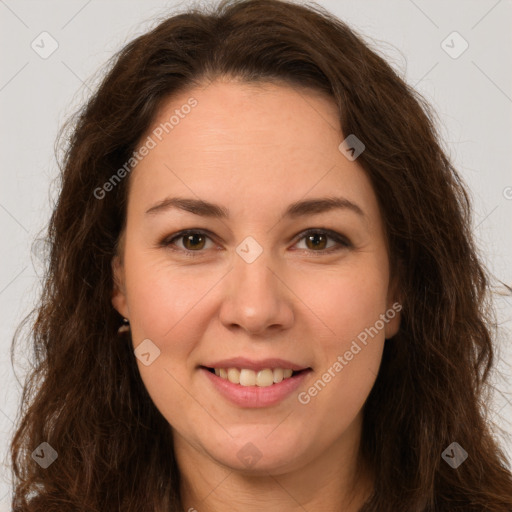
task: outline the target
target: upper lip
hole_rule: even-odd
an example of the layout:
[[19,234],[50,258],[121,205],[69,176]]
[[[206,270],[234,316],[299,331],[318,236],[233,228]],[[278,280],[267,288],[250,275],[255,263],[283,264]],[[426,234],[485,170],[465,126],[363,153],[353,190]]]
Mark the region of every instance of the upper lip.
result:
[[235,368],[250,369],[254,371],[259,371],[265,369],[276,369],[274,368],[290,369],[297,371],[308,369],[309,367],[278,358],[269,358],[257,361],[242,357],[235,357],[233,358],[225,359],[214,362],[205,363],[202,366],[209,368]]

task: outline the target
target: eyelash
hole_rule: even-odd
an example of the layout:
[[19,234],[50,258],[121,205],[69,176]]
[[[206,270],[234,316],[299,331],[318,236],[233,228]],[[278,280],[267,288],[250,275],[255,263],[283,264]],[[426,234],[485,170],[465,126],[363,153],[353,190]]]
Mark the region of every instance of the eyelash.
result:
[[[336,232],[328,229],[320,228],[311,228],[300,233],[296,237],[296,241],[294,245],[304,239],[309,235],[316,234],[322,234],[333,240],[339,244],[340,246],[316,251],[308,249],[302,249],[314,254],[323,255],[328,254],[352,247],[352,245],[347,238]],[[199,229],[187,229],[174,234],[169,237],[164,238],[159,245],[165,248],[169,248],[174,251],[182,252],[188,257],[192,257],[192,258],[200,256],[205,250],[203,249],[195,251],[172,247],[174,241],[188,235],[195,234],[202,235],[213,241],[210,232]]]

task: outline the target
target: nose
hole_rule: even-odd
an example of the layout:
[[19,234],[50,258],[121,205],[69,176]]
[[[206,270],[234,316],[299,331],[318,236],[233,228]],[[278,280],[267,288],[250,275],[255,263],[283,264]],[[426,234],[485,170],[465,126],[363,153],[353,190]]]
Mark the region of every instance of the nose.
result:
[[274,266],[264,251],[253,263],[248,263],[236,254],[234,258],[233,268],[226,277],[223,299],[220,311],[220,319],[224,326],[230,330],[241,329],[250,334],[262,335],[269,331],[285,330],[291,327],[294,321],[293,294],[287,286],[282,276],[270,267]]

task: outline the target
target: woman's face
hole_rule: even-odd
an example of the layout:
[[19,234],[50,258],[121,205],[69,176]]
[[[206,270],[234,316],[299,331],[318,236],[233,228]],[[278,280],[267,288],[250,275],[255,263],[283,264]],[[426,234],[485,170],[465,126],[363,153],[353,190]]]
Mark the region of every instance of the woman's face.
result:
[[[116,282],[112,303],[129,321],[141,377],[155,405],[172,427],[177,451],[237,470],[282,473],[312,462],[322,454],[351,455],[358,446],[363,406],[378,374],[385,338],[397,333],[399,316],[390,284],[389,264],[383,225],[374,191],[363,169],[337,148],[343,140],[334,103],[314,93],[271,84],[262,86],[217,81],[204,88],[196,88],[169,99],[141,143],[147,149],[132,173],[121,259],[114,258]],[[300,371],[288,378],[289,370]]]

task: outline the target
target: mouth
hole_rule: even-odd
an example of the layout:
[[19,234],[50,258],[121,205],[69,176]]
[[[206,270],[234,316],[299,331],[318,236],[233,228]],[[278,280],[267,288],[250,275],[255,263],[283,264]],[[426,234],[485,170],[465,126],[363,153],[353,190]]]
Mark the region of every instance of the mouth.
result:
[[[232,360],[230,365],[199,366],[198,369],[209,386],[228,401],[238,407],[245,408],[266,408],[278,405],[290,398],[297,392],[298,388],[306,385],[306,381],[313,370],[309,368],[295,369],[272,366],[269,362],[251,364],[256,369],[234,366]],[[293,402],[287,402],[290,406]],[[289,365],[284,362],[283,366]]]
[[306,368],[299,370],[294,370],[290,368],[265,368],[258,371],[247,368],[232,367],[224,368],[201,366],[204,369],[220,378],[228,381],[233,384],[245,387],[269,387],[280,383],[283,381],[294,378],[298,375],[311,371],[311,368]]

